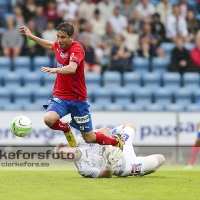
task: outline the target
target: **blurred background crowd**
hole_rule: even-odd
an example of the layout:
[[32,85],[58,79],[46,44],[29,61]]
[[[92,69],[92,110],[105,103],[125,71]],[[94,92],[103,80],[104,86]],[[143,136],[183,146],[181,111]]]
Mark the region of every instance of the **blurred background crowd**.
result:
[[200,0],[138,0],[9,0],[0,0],[0,34],[1,38],[0,43],[0,55],[13,57],[22,56],[30,56],[32,59],[36,56],[49,56],[53,59],[54,53],[46,51],[34,42],[25,37],[20,35],[18,27],[25,25],[36,35],[44,39],[52,41],[56,41],[56,26],[63,21],[67,21],[74,25],[75,31],[74,40],[79,41],[83,46],[86,53],[85,62],[85,70],[101,73],[107,70],[123,72],[132,71],[134,66],[132,65],[133,58],[139,57],[146,58],[150,61],[155,57],[171,60],[169,71],[177,71],[182,74],[186,71],[197,71],[200,67],[200,32],[198,33],[200,26],[199,22]]

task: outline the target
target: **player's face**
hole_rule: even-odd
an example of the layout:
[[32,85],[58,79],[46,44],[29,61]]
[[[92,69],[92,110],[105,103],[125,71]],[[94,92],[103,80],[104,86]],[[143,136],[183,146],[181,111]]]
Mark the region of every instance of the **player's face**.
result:
[[73,36],[69,37],[67,33],[63,31],[58,31],[57,34],[57,40],[60,48],[64,50],[70,47],[73,41]]

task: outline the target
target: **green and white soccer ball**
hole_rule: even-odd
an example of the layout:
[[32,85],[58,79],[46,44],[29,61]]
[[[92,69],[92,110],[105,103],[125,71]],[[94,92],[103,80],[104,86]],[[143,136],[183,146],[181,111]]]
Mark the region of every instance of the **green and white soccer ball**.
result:
[[32,124],[31,120],[28,117],[24,116],[18,116],[14,118],[11,124],[11,128],[13,133],[17,136],[20,137],[24,137],[26,136],[31,132],[32,128]]

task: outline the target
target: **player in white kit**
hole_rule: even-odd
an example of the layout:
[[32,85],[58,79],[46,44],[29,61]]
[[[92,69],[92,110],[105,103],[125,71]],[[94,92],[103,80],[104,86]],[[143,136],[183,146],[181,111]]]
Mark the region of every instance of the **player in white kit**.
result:
[[98,130],[102,132],[107,135],[111,135],[120,134],[122,141],[124,141],[123,151],[117,147],[106,146],[102,146],[98,144],[91,143],[91,144],[86,143],[82,137],[79,137],[77,141],[78,143],[77,147],[70,147],[62,143],[56,146],[55,151],[56,153],[60,153],[62,158],[74,163],[80,175],[84,177],[99,178],[111,178],[113,174],[120,177],[133,176],[141,176],[149,174],[156,171],[160,166],[164,164],[165,160],[164,156],[160,154],[157,154],[144,157],[137,157],[134,151],[133,145],[133,141],[135,134],[136,130],[133,124],[125,124],[117,127],[111,130],[104,128]]

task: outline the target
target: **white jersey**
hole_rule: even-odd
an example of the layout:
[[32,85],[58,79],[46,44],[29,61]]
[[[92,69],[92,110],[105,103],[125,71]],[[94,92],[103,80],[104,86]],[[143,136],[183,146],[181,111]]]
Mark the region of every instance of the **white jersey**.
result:
[[[101,171],[105,170],[105,166],[104,159],[101,152],[101,145],[92,143],[91,144],[87,144],[82,137],[77,138],[78,147],[82,153],[81,159],[74,163],[80,175],[87,177],[98,178]],[[123,149],[123,155],[121,159],[113,166],[113,174],[117,176],[130,176],[134,175],[137,171],[141,171],[141,169],[142,163],[138,163],[136,162],[140,162],[136,157],[132,144],[133,136],[134,135],[129,133],[124,133],[126,134],[123,134],[125,142],[126,142]],[[112,130],[110,134],[115,134],[116,132],[120,132],[119,129],[123,126],[119,126]]]

